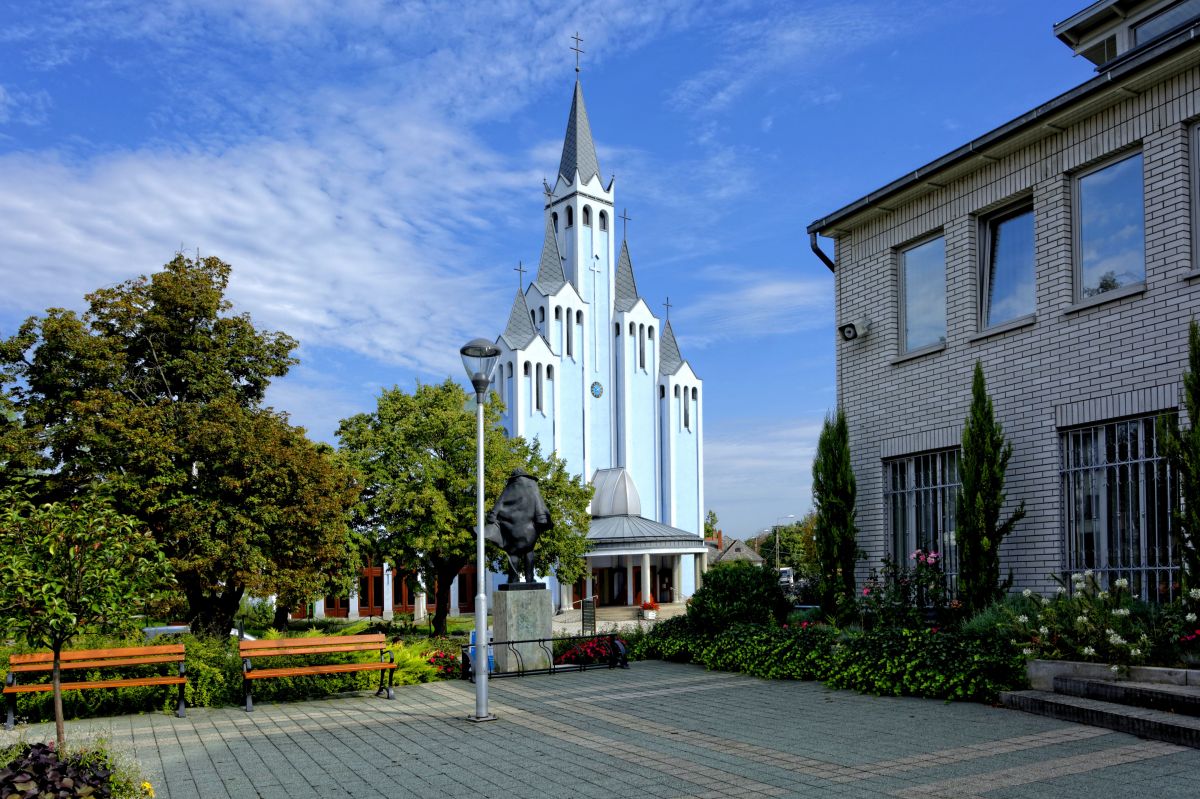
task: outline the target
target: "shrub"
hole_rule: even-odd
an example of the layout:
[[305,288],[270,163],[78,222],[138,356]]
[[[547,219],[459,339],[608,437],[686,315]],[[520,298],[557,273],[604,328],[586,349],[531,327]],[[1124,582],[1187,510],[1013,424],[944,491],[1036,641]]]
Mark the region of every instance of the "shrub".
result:
[[882,575],[873,570],[859,597],[859,609],[864,627],[887,626],[919,628],[931,623],[945,625],[949,620],[949,607],[945,576],[939,552],[918,549],[910,556],[913,566],[906,567],[889,558],[883,558]]
[[142,780],[137,768],[130,759],[118,757],[111,752],[102,739],[85,746],[69,749],[61,758],[53,745],[44,743],[16,744],[0,750],[0,795],[28,797],[52,796],[61,799],[88,797],[92,799],[137,799],[154,796],[149,783]]
[[743,561],[716,565],[704,575],[702,587],[692,596],[688,606],[687,617],[692,628],[701,633],[715,633],[737,623],[781,623],[790,611],[791,607],[778,582],[777,575],[772,571]]
[[661,621],[644,633],[631,631],[627,636],[628,656],[631,660],[659,659],[677,662],[690,662],[696,642],[701,637],[696,634],[687,616],[680,616]]
[[[554,661],[555,665],[589,665],[609,662],[612,655],[610,640],[608,635],[599,635],[595,637],[581,641],[568,640],[561,642],[567,646],[562,647],[562,651],[555,653]],[[619,643],[628,649],[628,642],[622,638],[618,638]]]

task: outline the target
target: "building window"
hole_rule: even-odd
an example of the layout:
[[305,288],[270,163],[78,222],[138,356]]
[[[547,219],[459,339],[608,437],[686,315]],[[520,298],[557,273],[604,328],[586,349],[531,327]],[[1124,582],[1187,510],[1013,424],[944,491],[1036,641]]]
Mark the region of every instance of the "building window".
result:
[[1143,166],[1143,154],[1139,152],[1080,175],[1076,181],[1076,232],[1077,296],[1082,299],[1093,297],[1112,290],[1145,282],[1145,268]]
[[981,316],[982,328],[992,327],[1034,313],[1036,305],[1034,214],[1032,206],[1025,205],[1019,208],[1009,210],[985,220],[982,226],[985,233],[980,284],[982,300]]
[[574,334],[574,325],[570,323],[572,316],[571,309],[568,308],[567,313],[567,318],[568,322],[566,326],[566,353],[568,357],[573,357],[574,347],[573,348]]
[[903,334],[902,351],[910,351],[945,342],[946,333],[945,292],[945,241],[941,235],[901,251],[900,263],[903,292]]
[[552,213],[552,224],[556,232],[558,228],[558,213]]
[[1147,416],[1065,431],[1061,435],[1061,497],[1065,542],[1064,575],[1094,569],[1105,587],[1118,578],[1127,578],[1132,596],[1159,603],[1174,599],[1180,575],[1173,532],[1172,511],[1176,506],[1177,487],[1170,469],[1157,444],[1156,416]]
[[957,575],[956,520],[956,502],[961,485],[959,473],[959,450],[955,448],[912,456],[884,462],[884,491],[885,517],[892,556],[899,566],[911,568],[915,565],[911,558],[916,549],[940,553],[949,589],[954,590]]
[[1158,37],[1163,34],[1200,15],[1200,0],[1183,0],[1133,26],[1133,45],[1138,46]]
[[543,411],[543,364],[536,364],[536,392],[535,407],[538,412]]
[[608,231],[608,218],[606,213],[603,209],[599,214],[599,229],[602,231]]
[[590,227],[592,223],[591,220],[591,211],[590,206],[585,205],[582,210],[582,225]]
[[573,225],[573,209],[571,206],[567,206],[565,210],[565,227],[570,229]]
[[683,391],[682,403],[683,405],[683,423],[684,429],[691,430],[691,417],[690,410],[691,404],[686,386]]
[[639,333],[639,368],[644,370],[646,365],[646,348],[645,325],[639,325],[638,331]]

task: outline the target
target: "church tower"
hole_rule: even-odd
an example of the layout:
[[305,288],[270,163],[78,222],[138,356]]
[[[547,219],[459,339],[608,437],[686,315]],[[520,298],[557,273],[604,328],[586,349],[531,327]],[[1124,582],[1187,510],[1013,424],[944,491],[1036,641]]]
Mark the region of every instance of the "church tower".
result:
[[604,604],[636,604],[642,595],[676,602],[693,592],[706,551],[702,536],[703,506],[701,382],[681,355],[670,325],[660,320],[639,293],[629,243],[615,240],[614,178],[604,184],[580,83],[575,83],[557,176],[542,186],[545,196],[542,245],[533,281],[514,296],[506,327],[497,340],[501,353],[495,387],[506,405],[502,421],[509,434],[537,440],[564,459],[571,471],[612,489],[593,502],[589,560],[599,585],[560,586],[560,597],[593,590]]

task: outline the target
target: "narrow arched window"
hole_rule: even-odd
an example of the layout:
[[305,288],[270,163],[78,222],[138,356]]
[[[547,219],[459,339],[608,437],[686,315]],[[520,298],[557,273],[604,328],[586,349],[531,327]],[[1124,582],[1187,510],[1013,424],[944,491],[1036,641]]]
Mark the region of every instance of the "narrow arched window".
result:
[[646,366],[646,346],[645,325],[639,325],[639,368],[644,370]]
[[524,376],[531,376],[531,365],[528,361],[524,363],[523,372]]
[[691,399],[694,401],[698,400],[698,391],[696,388],[692,388],[691,391]]
[[562,310],[561,306],[556,306],[554,314],[554,318],[557,320],[561,320],[562,316]]
[[536,319],[536,314],[532,309],[530,312],[531,320],[531,324],[535,325],[535,327],[537,322]]
[[655,327],[652,326],[648,327],[648,337],[650,341],[654,341],[654,328]]
[[591,211],[590,206],[585,205],[582,210],[582,225],[590,227],[592,223],[591,220]]
[[554,381],[554,369],[552,365],[548,365],[547,370],[546,377],[547,381]]
[[665,391],[665,386],[661,385],[659,387],[659,399],[665,399],[666,394]]
[[683,422],[684,428],[689,430],[691,429],[690,416],[691,403],[688,398],[688,393],[685,387],[683,401]]
[[[680,397],[680,388],[677,384],[674,388],[673,393],[676,398]],[[526,364],[526,374],[528,374],[528,364]]]
[[599,229],[602,231],[608,231],[608,218],[606,212],[602,209],[599,214]]
[[557,212],[552,213],[551,217],[554,230],[557,231],[558,227],[559,218]]
[[506,363],[506,380],[504,388],[504,399],[506,403],[508,413],[512,413],[514,403],[513,398],[513,383],[514,371],[512,362]]
[[581,310],[576,312],[576,323],[580,325],[584,324],[583,323],[583,313]]
[[[568,322],[566,333],[566,353],[568,357],[573,357],[574,326]],[[572,316],[572,311],[568,307],[567,312],[567,317],[569,321]]]
[[615,322],[614,327],[614,337],[619,337],[620,335],[620,324]]
[[636,325],[634,322],[630,322],[629,327],[629,334],[632,338],[636,333]]
[[565,210],[565,227],[570,229],[573,225],[573,210],[571,206],[567,206]]
[[539,363],[536,367],[536,393],[535,406],[538,411],[543,411],[543,366]]

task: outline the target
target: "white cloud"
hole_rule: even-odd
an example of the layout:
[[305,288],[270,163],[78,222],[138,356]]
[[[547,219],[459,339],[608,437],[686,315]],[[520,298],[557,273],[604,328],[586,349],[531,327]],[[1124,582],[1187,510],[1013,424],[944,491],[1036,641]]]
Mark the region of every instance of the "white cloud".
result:
[[[775,272],[749,269],[733,264],[708,267],[700,275],[708,284],[705,291],[678,311],[679,329],[687,332],[679,337],[684,348],[702,348],[719,341],[731,339],[741,340],[832,327],[833,289],[831,278],[781,276]],[[782,265],[780,271],[790,268]]]

